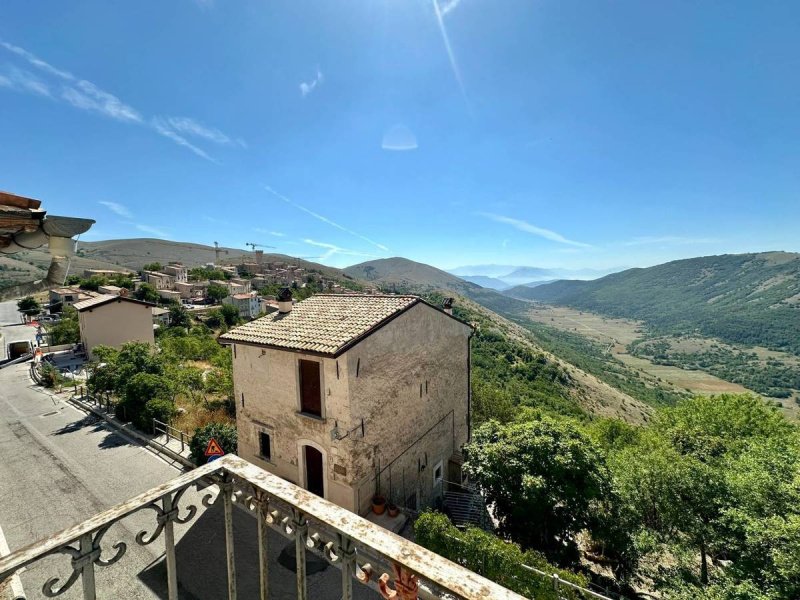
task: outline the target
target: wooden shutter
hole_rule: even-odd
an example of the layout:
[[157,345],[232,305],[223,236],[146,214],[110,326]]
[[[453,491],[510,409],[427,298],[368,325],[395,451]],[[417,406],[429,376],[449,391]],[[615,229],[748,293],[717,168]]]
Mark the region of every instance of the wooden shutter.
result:
[[320,363],[315,361],[300,360],[300,381],[301,403],[301,412],[307,413],[317,416],[322,416],[321,405]]

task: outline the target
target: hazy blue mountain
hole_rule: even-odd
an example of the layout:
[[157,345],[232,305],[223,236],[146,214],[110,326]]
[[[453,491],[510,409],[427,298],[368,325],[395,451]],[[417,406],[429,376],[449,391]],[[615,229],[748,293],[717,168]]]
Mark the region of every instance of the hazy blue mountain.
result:
[[511,287],[508,283],[500,279],[492,277],[479,275],[462,275],[461,279],[474,283],[482,287],[501,291]]

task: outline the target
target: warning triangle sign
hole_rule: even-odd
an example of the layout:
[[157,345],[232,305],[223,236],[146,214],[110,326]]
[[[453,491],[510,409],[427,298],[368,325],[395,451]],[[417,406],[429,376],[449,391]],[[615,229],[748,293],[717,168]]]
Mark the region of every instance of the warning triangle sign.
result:
[[204,454],[208,457],[211,456],[220,456],[225,454],[218,442],[213,438],[211,438],[208,443],[207,447]]

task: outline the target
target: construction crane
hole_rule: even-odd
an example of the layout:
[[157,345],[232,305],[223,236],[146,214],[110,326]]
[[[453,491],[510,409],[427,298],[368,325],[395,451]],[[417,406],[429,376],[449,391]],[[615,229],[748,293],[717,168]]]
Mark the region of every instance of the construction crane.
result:
[[219,264],[220,253],[228,254],[228,250],[220,249],[218,241],[214,241],[215,257],[215,264]]
[[264,248],[276,248],[273,246],[260,244],[248,242],[249,243],[245,243],[245,245],[250,247],[254,253],[257,247]]

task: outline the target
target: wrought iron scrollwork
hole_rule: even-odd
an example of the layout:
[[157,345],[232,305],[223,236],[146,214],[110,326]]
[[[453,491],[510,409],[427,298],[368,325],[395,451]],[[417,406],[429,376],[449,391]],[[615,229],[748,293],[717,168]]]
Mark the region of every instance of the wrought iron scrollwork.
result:
[[[191,504],[186,507],[188,514],[182,517],[180,515],[179,501],[188,488],[188,486],[175,492],[171,499],[167,496],[162,499],[163,507],[159,505],[157,500],[141,508],[151,509],[156,512],[157,527],[150,535],[146,529],[144,529],[137,533],[135,537],[137,543],[143,546],[148,545],[160,537],[167,522],[176,522],[182,524],[189,522],[197,513],[197,509],[195,505]],[[205,506],[209,506],[206,503],[206,499],[214,495],[209,493],[201,500]]]
[[127,550],[127,544],[121,541],[116,542],[111,546],[115,549],[115,553],[110,559],[103,559],[101,542],[104,536],[114,523],[109,523],[93,533],[87,534],[80,539],[78,548],[68,545],[54,550],[48,554],[68,554],[71,558],[72,572],[64,583],[58,586],[60,578],[54,577],[47,580],[42,587],[42,593],[47,597],[57,597],[72,587],[72,586],[86,569],[92,568],[92,565],[109,566],[120,560]]

